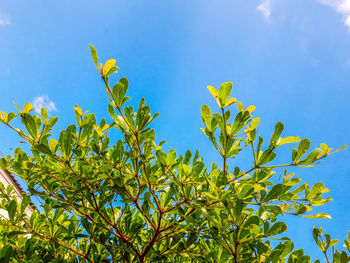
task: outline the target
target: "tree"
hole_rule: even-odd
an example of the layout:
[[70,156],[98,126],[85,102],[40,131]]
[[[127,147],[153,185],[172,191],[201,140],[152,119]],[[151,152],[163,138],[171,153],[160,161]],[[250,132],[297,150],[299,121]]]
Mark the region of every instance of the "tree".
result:
[[[50,133],[57,121],[57,117],[49,117],[46,109],[42,107],[40,115],[33,114],[31,103],[25,104],[22,110],[17,105],[18,113],[1,113],[1,122],[19,134],[30,146],[30,155],[20,148],[16,149],[13,157],[0,158],[0,167],[23,178],[28,186],[28,192],[22,202],[17,201],[11,189],[1,189],[1,208],[7,210],[9,217],[1,219],[0,236],[0,257],[3,262],[235,262],[310,262],[310,257],[301,249],[295,250],[292,241],[283,234],[288,227],[282,220],[284,216],[293,215],[308,218],[331,218],[325,213],[311,214],[312,208],[333,200],[323,195],[329,190],[320,182],[310,186],[286,170],[290,167],[313,167],[334,151],[325,144],[307,154],[310,147],[310,140],[297,137],[281,137],[284,126],[282,122],[278,122],[270,140],[266,144],[258,134],[259,118],[253,118],[254,105],[244,108],[242,103],[230,97],[232,82],[223,83],[218,91],[212,86],[207,87],[218,104],[219,112],[213,112],[206,104],[200,109],[204,125],[202,130],[222,158],[222,163],[206,167],[198,152],[192,154],[189,150],[182,156],[174,150],[165,153],[162,149],[163,142],[156,144],[155,131],[149,126],[159,113],[153,114],[142,98],[137,110],[125,105],[130,98],[126,96],[129,84],[127,78],[122,78],[112,87],[109,82],[109,76],[117,71],[116,60],[108,60],[105,64],[99,63],[95,49],[91,46],[92,59],[105,85],[109,100],[108,112],[112,121],[102,120],[97,122],[95,116],[75,106],[76,124],[69,125],[55,140]],[[350,262],[350,257],[347,252],[334,250],[335,241],[328,234],[322,235],[322,228],[315,228],[313,232],[316,243],[324,253],[326,262]],[[284,164],[275,164],[276,148],[288,143],[298,143],[297,147],[292,149],[292,160]],[[231,159],[238,158],[242,150],[252,151],[251,169],[244,171],[231,165]],[[40,198],[40,214],[37,210],[28,218],[23,211],[29,204],[31,195]],[[119,130],[122,137],[115,143],[110,139],[108,132],[113,129]],[[12,120],[18,118],[22,121],[24,129],[14,128]],[[233,116],[231,109],[235,105],[239,108]],[[349,251],[349,241],[345,240],[345,248]],[[326,253],[329,247],[333,248],[333,253]]]

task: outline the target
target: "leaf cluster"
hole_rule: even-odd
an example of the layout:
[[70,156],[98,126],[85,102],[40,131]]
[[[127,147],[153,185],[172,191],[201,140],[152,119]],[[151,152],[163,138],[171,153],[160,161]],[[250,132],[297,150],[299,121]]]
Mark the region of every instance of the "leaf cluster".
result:
[[[115,85],[110,85],[109,76],[117,71],[116,60],[108,60],[105,64],[99,63],[96,50],[91,45],[91,52],[94,63],[104,83],[109,99],[107,110],[110,118],[97,121],[95,115],[75,106],[76,123],[70,125],[55,138],[50,134],[57,121],[57,117],[49,117],[46,109],[42,108],[39,115],[33,114],[32,104],[26,103],[22,111],[17,105],[18,113],[0,113],[0,121],[20,135],[30,146],[31,155],[17,147],[13,156],[0,159],[0,168],[17,175],[25,180],[28,186],[28,192],[22,200],[17,199],[12,189],[2,187],[0,208],[8,212],[1,218],[0,237],[4,241],[0,246],[0,259],[6,262],[236,262],[310,262],[310,258],[302,249],[294,250],[293,242],[286,236],[287,227],[282,218],[288,215],[310,218],[331,218],[325,213],[312,213],[313,207],[323,205],[333,199],[324,195],[329,191],[322,182],[311,185],[287,171],[289,167],[312,167],[320,163],[322,159],[335,152],[325,144],[321,144],[320,148],[309,152],[310,140],[292,136],[281,137],[284,127],[283,122],[278,122],[267,144],[258,133],[260,118],[253,116],[254,106],[244,107],[242,102],[230,97],[233,84],[229,82],[223,83],[218,90],[211,86],[207,87],[219,106],[218,112],[213,112],[206,104],[200,109],[204,126],[202,130],[222,158],[222,163],[207,167],[198,152],[179,154],[174,150],[164,151],[162,146],[165,142],[156,143],[154,130],[150,125],[159,113],[153,114],[142,98],[137,109],[125,105],[130,98],[126,96],[129,85],[127,78],[121,78]],[[282,164],[275,164],[276,149],[290,143],[298,143],[297,147],[291,149],[291,160]],[[246,171],[232,165],[243,150],[251,151],[251,168]],[[328,260],[326,250],[336,244],[326,235],[326,241],[321,240],[321,230],[314,230],[314,238]],[[29,215],[25,212],[33,196],[40,199],[40,213],[37,209]],[[334,262],[349,262],[348,253],[333,251]],[[18,117],[22,122],[22,129],[13,126],[12,121]],[[115,129],[119,131],[120,139],[109,136],[109,132]]]

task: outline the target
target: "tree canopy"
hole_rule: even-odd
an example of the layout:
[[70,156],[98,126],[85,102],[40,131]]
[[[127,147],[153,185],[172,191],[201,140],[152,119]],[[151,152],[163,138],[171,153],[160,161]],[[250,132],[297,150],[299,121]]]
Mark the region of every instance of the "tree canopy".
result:
[[[222,83],[219,89],[207,86],[217,104],[217,110],[212,110],[206,105],[202,106],[203,133],[212,143],[223,162],[209,164],[200,157],[200,152],[179,154],[175,150],[163,151],[164,140],[157,144],[155,131],[150,125],[158,115],[141,99],[137,109],[127,105],[129,81],[124,77],[112,86],[108,77],[117,71],[116,61],[112,59],[103,64],[98,61],[96,50],[91,46],[93,61],[103,81],[108,97],[108,117],[98,121],[94,114],[75,106],[76,123],[61,131],[56,139],[51,133],[58,119],[50,116],[45,108],[41,108],[41,114],[35,114],[30,103],[26,103],[23,108],[17,107],[18,112],[0,113],[0,121],[13,130],[30,145],[30,154],[18,147],[14,154],[0,159],[0,167],[24,179],[27,185],[27,190],[22,201],[17,200],[11,187],[6,188],[0,186],[0,208],[7,211],[7,216],[0,218],[0,262],[251,262],[310,262],[310,256],[301,249],[294,249],[293,243],[286,235],[287,225],[282,220],[287,216],[297,216],[307,218],[330,218],[329,214],[312,212],[314,206],[322,206],[333,199],[324,195],[329,191],[321,181],[311,186],[287,170],[291,167],[312,168],[329,155],[345,147],[334,151],[325,144],[309,152],[310,140],[297,137],[281,137],[284,127],[283,122],[278,122],[271,137],[267,140],[258,135],[260,118],[253,116],[254,106],[244,107],[242,102],[231,96],[232,82]],[[338,241],[323,233],[321,228],[314,228],[313,234],[316,244],[323,253],[325,262],[350,262],[350,234],[344,245],[346,249],[339,251],[333,247]],[[291,148],[291,158],[283,163],[276,163],[276,149],[287,144],[294,144],[296,148]],[[245,171],[235,165],[234,158],[239,158],[241,151],[251,151],[251,168]],[[37,209],[29,217],[25,212],[32,196],[38,197]],[[110,130],[119,130],[120,137],[110,136]],[[24,128],[17,128],[15,119],[20,119]]]

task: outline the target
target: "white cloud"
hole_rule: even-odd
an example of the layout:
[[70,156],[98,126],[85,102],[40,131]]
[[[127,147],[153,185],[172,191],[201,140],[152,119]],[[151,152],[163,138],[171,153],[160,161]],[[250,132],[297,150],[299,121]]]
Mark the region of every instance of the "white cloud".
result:
[[335,9],[338,13],[342,14],[344,23],[348,28],[349,31],[350,29],[350,0],[319,0],[319,1],[321,4],[329,6]]
[[4,19],[0,18],[0,25],[10,25],[11,24],[9,20],[8,19]]
[[265,18],[267,20],[269,20],[271,13],[271,4],[270,0],[264,0],[261,4],[257,6],[256,10],[260,12]]
[[9,25],[11,24],[10,17],[9,19],[8,15],[0,14],[0,26],[4,26]]
[[49,111],[57,111],[56,107],[54,102],[49,99],[48,95],[43,95],[34,98],[33,103],[32,103],[34,108],[37,113],[40,113],[42,107],[43,107]]

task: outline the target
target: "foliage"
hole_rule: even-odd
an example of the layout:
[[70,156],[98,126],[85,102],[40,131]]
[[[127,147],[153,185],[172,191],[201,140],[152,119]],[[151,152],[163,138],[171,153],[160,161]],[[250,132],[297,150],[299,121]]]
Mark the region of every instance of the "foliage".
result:
[[[282,220],[284,216],[293,215],[308,218],[331,218],[325,213],[312,214],[313,207],[323,205],[333,199],[323,196],[328,190],[321,181],[311,186],[287,171],[289,167],[313,167],[334,151],[325,144],[321,144],[320,148],[309,153],[310,140],[297,137],[281,137],[284,126],[282,122],[277,123],[270,140],[266,144],[258,134],[259,118],[253,117],[254,105],[244,108],[242,103],[230,97],[232,82],[223,83],[218,90],[211,86],[207,87],[218,104],[219,112],[213,112],[206,104],[200,109],[204,125],[202,130],[222,158],[222,164],[214,164],[208,169],[197,151],[194,155],[189,150],[182,156],[174,150],[165,153],[162,148],[164,142],[156,143],[154,130],[149,126],[156,117],[142,98],[137,109],[125,105],[127,101],[128,79],[122,78],[112,87],[109,83],[109,76],[117,71],[116,60],[108,60],[105,64],[99,63],[95,49],[91,46],[93,61],[104,82],[109,99],[108,110],[111,120],[102,119],[98,123],[94,115],[75,106],[76,124],[69,125],[55,140],[50,133],[57,121],[57,117],[49,117],[46,109],[42,107],[40,115],[33,114],[32,106],[28,103],[17,113],[1,113],[1,122],[15,131],[30,145],[31,155],[17,147],[13,157],[0,158],[0,167],[23,178],[28,186],[28,192],[22,201],[17,200],[12,189],[2,189],[0,208],[5,209],[8,216],[1,219],[0,236],[0,262],[240,262],[310,262],[310,257],[301,249],[295,250],[292,242],[285,234],[287,226]],[[330,262],[327,253],[328,248],[332,247],[333,262],[349,262],[349,240],[344,241],[347,251],[337,252],[334,248],[335,242],[328,234],[322,235],[322,229],[315,228],[313,235],[318,246],[324,252],[326,261]],[[289,143],[298,143],[297,148],[292,148],[291,161],[284,164],[275,164],[276,148]],[[231,159],[236,158],[244,149],[252,152],[251,168],[245,171],[229,164]],[[36,196],[41,200],[40,209],[27,216],[24,209],[30,204],[30,196]],[[109,131],[119,129],[121,136],[119,140],[109,137]],[[17,118],[23,122],[24,129],[15,128],[12,123]],[[238,111],[228,109],[237,105]]]

